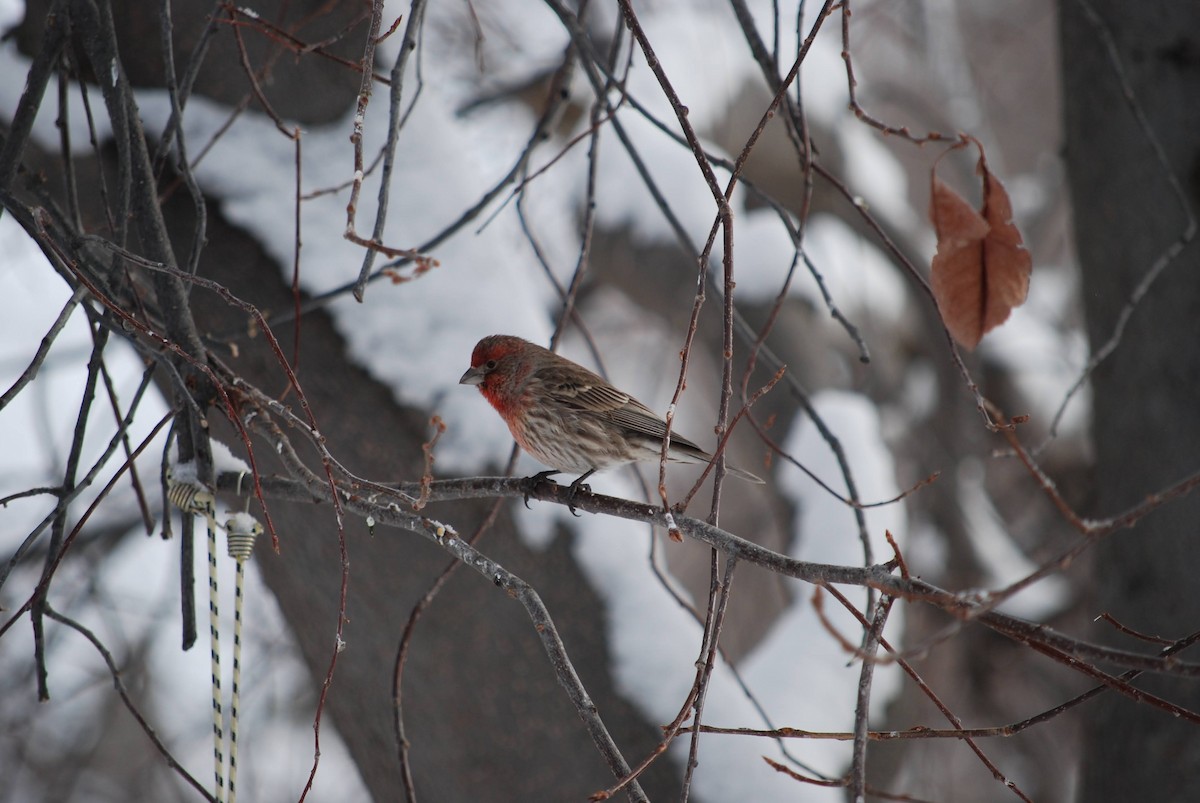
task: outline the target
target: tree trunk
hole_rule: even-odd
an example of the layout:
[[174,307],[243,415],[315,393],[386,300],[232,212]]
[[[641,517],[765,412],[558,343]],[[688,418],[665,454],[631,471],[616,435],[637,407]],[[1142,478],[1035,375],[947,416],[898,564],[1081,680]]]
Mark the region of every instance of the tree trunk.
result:
[[[1060,3],[1066,148],[1091,349],[1095,352],[1111,337],[1123,306],[1166,249],[1184,231],[1188,219],[1149,138],[1128,106],[1104,36],[1087,11],[1092,8],[1114,40],[1118,60],[1188,202],[1195,209],[1200,141],[1200,5],[1164,0],[1130,3],[1117,0],[1064,1]],[[1128,508],[1200,468],[1200,271],[1200,247],[1193,241],[1168,265],[1133,312],[1119,346],[1093,375],[1096,470],[1093,514],[1106,517]],[[1132,629],[1172,640],[1195,631],[1200,618],[1196,573],[1200,560],[1200,496],[1194,494],[1167,504],[1132,528],[1108,536],[1096,547],[1094,615],[1107,612]],[[1110,690],[1088,707],[1078,800],[1192,800],[1200,786],[1200,727]],[[1200,711],[1200,686],[1188,679],[1143,676],[1134,684],[1193,711]],[[1109,625],[1097,625],[1096,640],[1151,653],[1155,647],[1118,634]]]

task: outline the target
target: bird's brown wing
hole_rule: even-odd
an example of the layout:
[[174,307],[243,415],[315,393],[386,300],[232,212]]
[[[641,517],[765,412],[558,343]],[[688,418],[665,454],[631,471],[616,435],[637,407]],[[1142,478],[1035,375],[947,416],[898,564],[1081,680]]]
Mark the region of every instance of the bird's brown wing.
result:
[[[666,435],[665,421],[639,401],[616,388],[597,375],[591,374],[584,378],[581,370],[563,371],[554,368],[542,370],[540,378],[546,391],[560,402],[580,412],[604,417],[634,433],[659,441]],[[701,455],[706,454],[700,447],[672,430],[671,441],[673,445],[687,449],[692,449]]]
[[[635,399],[630,398],[626,405],[610,413],[612,420],[634,432],[645,435],[660,442],[666,435],[666,422]],[[700,455],[706,454],[701,448],[672,429],[671,438],[672,446],[694,451]]]
[[566,367],[552,366],[540,368],[531,379],[531,384],[540,385],[538,389],[554,400],[576,411],[598,414],[606,414],[625,405],[631,400],[629,396],[617,389],[597,375],[578,366],[571,365]]

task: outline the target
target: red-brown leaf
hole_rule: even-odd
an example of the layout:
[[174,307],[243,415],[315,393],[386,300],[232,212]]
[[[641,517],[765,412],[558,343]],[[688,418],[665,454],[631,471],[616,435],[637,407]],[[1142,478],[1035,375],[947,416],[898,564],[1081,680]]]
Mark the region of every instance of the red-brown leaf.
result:
[[984,321],[984,333],[1004,322],[1012,309],[1024,303],[1027,297],[1032,265],[1031,255],[1025,247],[1020,233],[1012,219],[1012,210],[1009,198],[1002,184],[987,168],[986,162],[981,154],[979,169],[984,185],[984,203],[983,214],[991,229],[984,242],[988,289],[988,311]]
[[954,339],[969,350],[975,348],[986,333],[1005,321],[1013,308],[1023,303],[1026,297],[1032,265],[1030,256],[1012,219],[1011,203],[1002,185],[988,169],[980,146],[979,172],[983,180],[983,208],[979,212],[932,172],[931,215],[938,241],[937,250],[932,262],[932,290],[944,322]]

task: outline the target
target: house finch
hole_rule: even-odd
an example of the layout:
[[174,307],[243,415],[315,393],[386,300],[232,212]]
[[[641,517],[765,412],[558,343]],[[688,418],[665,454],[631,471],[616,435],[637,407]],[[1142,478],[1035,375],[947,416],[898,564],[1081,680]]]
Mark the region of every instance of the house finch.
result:
[[[667,423],[641,403],[587,369],[544,348],[515,336],[493,335],[480,339],[471,356],[471,366],[461,377],[460,384],[475,385],[505,421],[519,446],[538,460],[556,470],[539,474],[543,478],[559,471],[581,474],[571,485],[573,491],[593,472],[636,461],[659,461]],[[667,458],[673,462],[708,463],[714,458],[694,443],[672,432]],[[762,483],[759,477],[734,467],[729,472],[748,481]]]

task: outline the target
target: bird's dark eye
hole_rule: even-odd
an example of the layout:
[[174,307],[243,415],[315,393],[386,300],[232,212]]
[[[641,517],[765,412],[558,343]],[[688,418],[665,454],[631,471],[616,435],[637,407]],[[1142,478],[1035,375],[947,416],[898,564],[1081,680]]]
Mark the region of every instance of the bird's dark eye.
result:
[[494,370],[497,366],[497,361],[493,359],[489,360],[485,363],[485,369],[489,371]]

